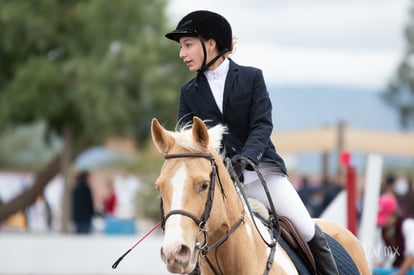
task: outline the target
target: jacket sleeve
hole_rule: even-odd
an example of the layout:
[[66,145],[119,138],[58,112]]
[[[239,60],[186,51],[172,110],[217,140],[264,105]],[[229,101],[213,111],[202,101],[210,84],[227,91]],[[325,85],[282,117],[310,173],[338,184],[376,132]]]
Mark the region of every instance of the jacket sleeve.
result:
[[255,164],[259,163],[266,148],[269,146],[270,138],[273,129],[272,116],[272,104],[265,83],[263,75],[261,70],[257,69],[253,78],[252,95],[249,118],[249,133],[246,141],[242,149],[241,154],[251,159]]

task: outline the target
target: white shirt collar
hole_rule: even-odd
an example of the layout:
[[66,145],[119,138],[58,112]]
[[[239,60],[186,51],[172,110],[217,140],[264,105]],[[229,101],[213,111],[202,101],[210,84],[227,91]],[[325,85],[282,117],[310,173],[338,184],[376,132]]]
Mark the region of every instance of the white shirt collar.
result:
[[229,69],[229,61],[226,57],[225,59],[218,67],[213,70],[204,72],[217,105],[220,111],[223,112],[223,97],[226,77]]
[[219,78],[220,79],[225,78],[229,69],[229,61],[226,57],[223,62],[216,68],[213,70],[207,70],[205,73],[207,79],[215,79]]

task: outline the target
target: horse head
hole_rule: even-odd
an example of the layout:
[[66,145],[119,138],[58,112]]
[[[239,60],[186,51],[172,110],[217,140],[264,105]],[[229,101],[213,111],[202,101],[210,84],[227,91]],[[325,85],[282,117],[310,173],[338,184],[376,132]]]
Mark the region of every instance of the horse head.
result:
[[164,238],[161,250],[161,256],[169,271],[175,273],[188,273],[193,270],[201,253],[207,254],[208,244],[217,241],[216,235],[226,231],[232,226],[228,212],[228,207],[232,208],[239,207],[238,213],[239,217],[243,207],[240,201],[235,201],[229,206],[226,195],[230,192],[232,196],[237,196],[234,189],[227,186],[232,186],[232,182],[215,148],[219,146],[222,135],[226,129],[222,126],[218,126],[208,129],[202,120],[195,116],[192,127],[176,132],[166,131],[155,118],[153,119],[151,129],[153,142],[160,153],[164,155],[165,161],[161,169],[160,175],[156,181],[156,186],[161,194]]

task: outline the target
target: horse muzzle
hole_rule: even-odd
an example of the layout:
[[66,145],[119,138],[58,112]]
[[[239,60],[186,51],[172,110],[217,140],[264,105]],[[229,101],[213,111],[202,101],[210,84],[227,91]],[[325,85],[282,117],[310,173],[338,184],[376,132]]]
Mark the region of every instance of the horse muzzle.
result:
[[169,247],[165,246],[161,247],[161,258],[164,262],[169,272],[174,273],[187,274],[191,272],[195,268],[196,264],[196,258],[193,250],[187,246],[183,244],[178,244],[180,245],[170,246]]

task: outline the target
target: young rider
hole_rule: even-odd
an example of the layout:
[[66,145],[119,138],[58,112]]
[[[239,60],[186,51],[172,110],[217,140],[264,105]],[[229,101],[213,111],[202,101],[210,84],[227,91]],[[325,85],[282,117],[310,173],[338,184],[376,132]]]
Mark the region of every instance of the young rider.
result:
[[269,207],[269,204],[256,173],[241,156],[248,158],[258,167],[267,183],[278,214],[288,217],[308,244],[316,260],[318,274],[339,274],[336,264],[323,232],[316,226],[296,191],[289,181],[284,161],[277,153],[270,138],[273,129],[272,114],[272,106],[261,69],[238,65],[227,56],[233,51],[233,39],[231,26],[225,18],[218,14],[210,11],[201,10],[192,12],[180,20],[175,30],[166,34],[167,38],[175,41],[180,44],[179,56],[187,66],[190,71],[197,72],[197,76],[182,86],[179,100],[178,117],[178,124],[183,125],[191,122],[193,116],[197,116],[211,125],[220,124],[226,125],[229,133],[223,137],[222,143],[225,154],[232,159],[235,170],[239,178],[244,178],[244,189],[248,196],[259,200]]

